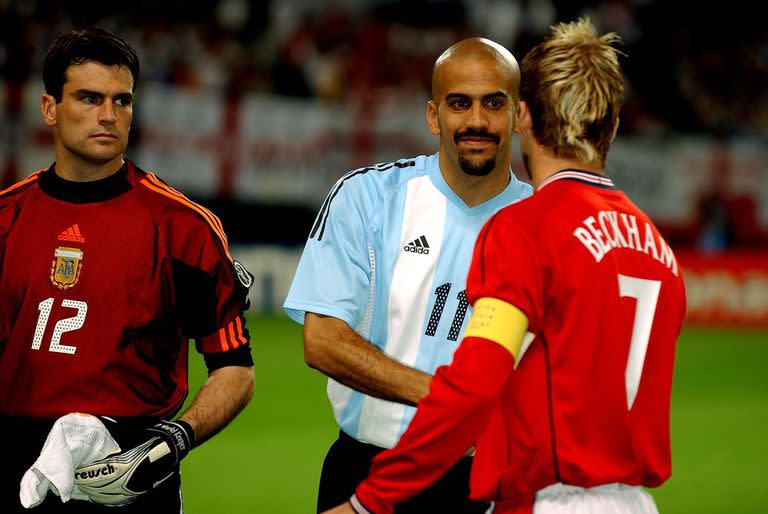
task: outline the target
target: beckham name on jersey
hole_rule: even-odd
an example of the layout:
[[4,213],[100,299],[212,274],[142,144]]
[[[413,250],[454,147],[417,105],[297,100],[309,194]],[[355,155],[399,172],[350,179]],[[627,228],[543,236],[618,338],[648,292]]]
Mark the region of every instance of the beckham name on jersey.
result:
[[659,234],[655,232],[649,223],[645,222],[641,232],[635,216],[621,212],[613,211],[601,211],[595,216],[590,216],[584,219],[581,226],[577,227],[572,233],[593,256],[596,262],[600,262],[605,255],[615,248],[627,248],[646,253],[667,267],[677,276],[678,272],[676,259],[671,249]]

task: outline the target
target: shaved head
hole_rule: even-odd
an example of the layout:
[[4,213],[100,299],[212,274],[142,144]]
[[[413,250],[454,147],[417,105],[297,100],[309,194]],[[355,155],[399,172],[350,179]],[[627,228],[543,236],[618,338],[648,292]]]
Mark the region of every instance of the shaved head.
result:
[[458,188],[465,184],[467,177],[474,179],[490,176],[488,189],[498,191],[508,184],[511,162],[511,143],[519,109],[520,73],[518,63],[510,52],[499,44],[485,38],[471,38],[460,41],[449,48],[435,61],[432,79],[432,99],[427,102],[427,120],[431,133],[440,136],[440,166],[449,183]]
[[432,87],[431,92],[433,101],[437,102],[444,93],[446,89],[451,87],[450,81],[447,76],[447,70],[468,61],[482,62],[486,63],[507,79],[509,84],[509,93],[516,98],[518,94],[520,79],[519,65],[513,55],[507,49],[495,42],[485,38],[476,37],[463,40],[453,45],[443,52],[435,63],[432,75]]

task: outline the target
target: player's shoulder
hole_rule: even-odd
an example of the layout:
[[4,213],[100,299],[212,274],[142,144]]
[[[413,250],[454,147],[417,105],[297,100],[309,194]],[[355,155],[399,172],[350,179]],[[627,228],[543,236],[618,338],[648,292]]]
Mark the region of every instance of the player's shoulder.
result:
[[382,207],[390,204],[389,199],[405,186],[411,180],[427,174],[426,157],[420,156],[413,158],[406,158],[359,168],[347,172],[335,183],[328,193],[321,209],[321,215],[327,211],[338,213],[348,212],[366,218],[376,218]]
[[393,188],[405,183],[414,178],[426,174],[427,164],[427,157],[422,155],[417,157],[399,159],[394,161],[384,162],[350,170],[337,180],[332,189],[337,191],[345,187],[354,194],[363,194],[373,192],[379,193],[384,190]]
[[24,179],[0,191],[0,210],[14,204],[28,193],[36,188],[41,174],[47,170],[43,169],[34,172]]
[[528,198],[532,196],[534,192],[534,190],[532,186],[529,182],[521,180],[513,171],[511,175],[511,180],[514,192],[516,196],[516,200],[510,203],[516,203],[521,200]]
[[172,215],[187,215],[198,216],[200,206],[191,200],[181,192],[171,186],[153,171],[146,171],[127,161],[129,181],[133,183],[135,191],[141,198],[142,202],[154,211],[159,211],[163,214]]
[[[517,199],[497,211],[494,217],[507,221],[512,221],[524,218],[530,217],[532,212],[536,212],[542,210],[542,204],[540,196],[532,193],[532,189],[528,189]],[[529,188],[531,185],[525,184]]]
[[530,225],[545,224],[555,219],[561,218],[569,205],[575,202],[580,204],[583,200],[583,196],[574,193],[571,188],[559,188],[560,184],[568,186],[568,182],[556,182],[536,190],[529,184],[525,183],[526,189],[520,199],[504,207],[502,217],[511,220],[522,219],[525,224]]
[[191,200],[185,195],[168,184],[152,171],[146,171],[138,167],[130,161],[126,161],[128,168],[128,175],[141,202],[158,224],[173,224],[174,230],[182,230],[186,227],[195,228],[205,225],[217,232],[223,232],[220,221],[216,215],[203,206]]
[[533,236],[546,227],[548,214],[551,210],[541,201],[540,195],[534,194],[524,196],[501,208],[490,217],[485,224],[483,232],[486,236],[490,234],[501,234],[513,231],[520,234],[529,234]]

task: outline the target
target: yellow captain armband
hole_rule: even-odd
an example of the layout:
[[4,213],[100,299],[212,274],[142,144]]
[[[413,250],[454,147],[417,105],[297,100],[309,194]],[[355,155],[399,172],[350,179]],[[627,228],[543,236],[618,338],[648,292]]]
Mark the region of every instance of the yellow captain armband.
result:
[[496,343],[508,350],[516,360],[520,350],[521,346],[528,327],[528,320],[526,315],[516,307],[502,300],[489,297],[484,297],[477,300],[473,307],[473,313],[463,337],[480,337]]

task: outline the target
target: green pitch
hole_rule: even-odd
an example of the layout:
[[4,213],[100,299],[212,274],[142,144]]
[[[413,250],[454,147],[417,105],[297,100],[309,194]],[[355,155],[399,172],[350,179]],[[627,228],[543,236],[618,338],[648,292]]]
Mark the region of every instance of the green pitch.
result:
[[[304,365],[300,326],[284,318],[253,317],[249,320],[255,364],[256,392],[252,401],[234,422],[215,438],[194,450],[182,467],[186,514],[309,514],[314,512],[315,496],[322,459],[337,430],[326,398],[324,376]],[[723,331],[687,329],[679,341],[677,357],[672,416],[673,476],[662,488],[652,491],[662,514],[685,514],[692,513],[755,514],[767,512],[768,492],[764,471],[768,454],[766,427],[768,423],[768,333],[755,331]],[[191,361],[190,388],[194,390],[206,379],[202,359],[193,354]]]

